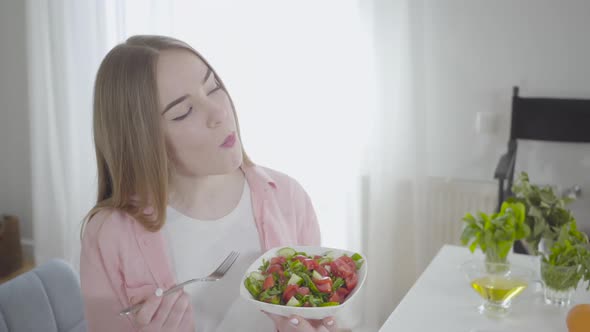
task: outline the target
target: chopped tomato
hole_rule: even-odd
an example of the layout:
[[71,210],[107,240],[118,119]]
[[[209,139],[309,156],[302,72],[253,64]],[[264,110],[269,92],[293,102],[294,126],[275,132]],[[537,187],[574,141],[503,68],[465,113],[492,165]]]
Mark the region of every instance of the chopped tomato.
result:
[[331,269],[331,273],[338,277],[345,278],[346,278],[355,273],[355,269],[351,268],[351,266],[342,260],[338,259],[334,261],[330,264]]
[[340,287],[337,291],[337,292],[340,296],[342,299],[346,298],[346,297],[350,292],[349,290],[344,287]]
[[330,293],[331,289],[331,286],[328,284],[322,284],[320,285],[316,285],[319,291],[319,292],[326,293]]
[[303,262],[303,263],[307,269],[311,271],[312,270],[313,270],[320,266],[319,265],[315,260],[311,259],[305,259]]
[[276,273],[283,272],[283,267],[279,264],[274,264],[270,265],[267,271],[268,274]]
[[331,302],[335,302],[342,303],[342,300],[340,296],[336,291],[335,293],[333,293],[330,297],[328,301]]
[[286,263],[286,258],[282,256],[277,256],[279,257],[273,257],[270,262],[271,266],[273,264],[277,264],[281,265],[285,263]]
[[325,277],[321,279],[314,279],[313,281],[320,292],[326,293],[330,293],[332,289],[332,279],[328,277]]
[[319,265],[314,269],[321,275],[325,277],[328,276],[329,276],[329,275],[326,269],[323,267]]
[[272,275],[269,275],[265,280],[263,284],[263,289],[266,290],[267,290],[273,287],[275,282],[274,283],[274,279]]
[[308,287],[300,287],[297,289],[297,293],[301,295],[307,295],[311,292],[310,291]]
[[299,286],[292,284],[294,285],[288,285],[283,294],[283,300],[286,302],[290,300],[292,296],[293,296],[297,293],[298,287]]
[[342,261],[348,265],[349,265],[352,271],[356,271],[356,264],[354,260],[350,257],[346,256],[341,256],[343,257],[337,258]]
[[345,279],[346,287],[349,291],[352,291],[356,286],[358,282],[358,277],[356,273],[354,273]]
[[296,255],[298,256],[293,257],[293,259],[298,260],[299,260],[302,264],[304,260],[308,259],[307,257],[300,255]]

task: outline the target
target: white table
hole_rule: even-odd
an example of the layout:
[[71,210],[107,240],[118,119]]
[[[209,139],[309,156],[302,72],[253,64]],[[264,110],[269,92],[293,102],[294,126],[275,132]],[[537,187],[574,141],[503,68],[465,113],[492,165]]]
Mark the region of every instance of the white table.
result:
[[[418,332],[423,331],[434,332],[529,332],[552,332],[567,331],[565,320],[569,308],[560,308],[544,304],[542,290],[539,284],[532,284],[518,297],[513,302],[508,315],[499,319],[490,318],[477,312],[477,308],[483,301],[470,286],[462,271],[457,267],[462,263],[472,258],[479,257],[483,259],[482,255],[473,256],[467,248],[447,245],[443,247],[384,324],[380,331],[384,332],[393,331],[397,332],[404,331]],[[510,259],[512,263],[534,268],[538,272],[538,258],[510,253]],[[590,303],[590,292],[586,292],[584,287],[579,287],[573,298],[573,303]]]

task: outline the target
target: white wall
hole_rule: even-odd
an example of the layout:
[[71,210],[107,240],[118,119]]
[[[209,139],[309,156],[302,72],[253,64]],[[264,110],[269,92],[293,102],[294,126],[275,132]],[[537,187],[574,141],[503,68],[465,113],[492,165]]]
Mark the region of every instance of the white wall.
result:
[[32,238],[32,225],[31,178],[30,145],[27,82],[26,29],[25,1],[0,1],[0,214],[7,213],[17,215],[21,220],[21,236],[28,239]]
[[[506,143],[508,138],[510,101],[513,85],[519,85],[523,96],[552,96],[590,98],[590,1],[515,0],[496,0],[492,1],[476,0],[423,0],[422,5],[414,8],[415,33],[419,40],[415,47],[415,60],[418,67],[418,97],[424,108],[427,131],[426,148],[428,155],[428,175],[447,176],[478,179],[492,179],[497,160],[506,150]],[[477,135],[475,129],[476,112],[497,112],[502,123],[495,136]]]

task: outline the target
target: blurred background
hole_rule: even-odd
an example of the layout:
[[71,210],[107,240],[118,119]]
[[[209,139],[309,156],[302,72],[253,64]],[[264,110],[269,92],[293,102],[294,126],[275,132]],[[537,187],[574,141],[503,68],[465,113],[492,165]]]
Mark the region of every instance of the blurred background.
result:
[[[590,99],[590,47],[587,36],[590,26],[590,1],[516,0],[474,1],[442,0],[302,0],[295,2],[263,0],[236,1],[168,0],[58,0],[0,0],[0,213],[18,216],[24,266],[20,272],[58,256],[78,267],[80,223],[94,203],[96,193],[96,171],[91,129],[93,80],[101,60],[111,48],[133,34],[161,34],[183,39],[204,55],[222,77],[234,99],[246,148],[255,163],[285,172],[300,181],[311,197],[321,224],[323,245],[363,251],[370,262],[362,315],[366,326],[380,327],[443,244],[458,244],[462,215],[468,211],[496,209],[498,186],[493,174],[501,155],[506,152],[510,131],[512,87],[519,86],[521,95]],[[516,167],[528,171],[532,180],[566,189],[577,184],[583,189],[589,185],[590,148],[579,144],[525,142],[518,147],[524,156]],[[583,194],[578,205],[580,217],[586,214]]]

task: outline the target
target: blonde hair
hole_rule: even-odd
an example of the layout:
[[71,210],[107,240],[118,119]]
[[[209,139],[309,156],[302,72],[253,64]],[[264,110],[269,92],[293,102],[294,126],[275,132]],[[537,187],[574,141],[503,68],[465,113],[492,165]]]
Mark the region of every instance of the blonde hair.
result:
[[[161,36],[140,35],[131,37],[125,42],[116,46],[106,55],[99,68],[95,82],[93,112],[93,130],[98,173],[98,194],[96,204],[84,220],[89,220],[102,209],[119,209],[127,213],[144,226],[148,231],[157,231],[164,225],[168,200],[168,181],[174,170],[167,151],[164,134],[160,124],[160,103],[158,96],[156,77],[156,66],[160,52],[171,49],[180,49],[188,51],[196,55],[215,73],[215,71],[203,57],[189,45],[177,39]],[[234,104],[228,92],[228,97],[236,120],[238,136],[240,135]],[[243,164],[252,164],[244,150]],[[148,215],[143,211],[148,207],[153,208],[153,213]],[[220,79],[220,84],[226,93],[225,85]]]

